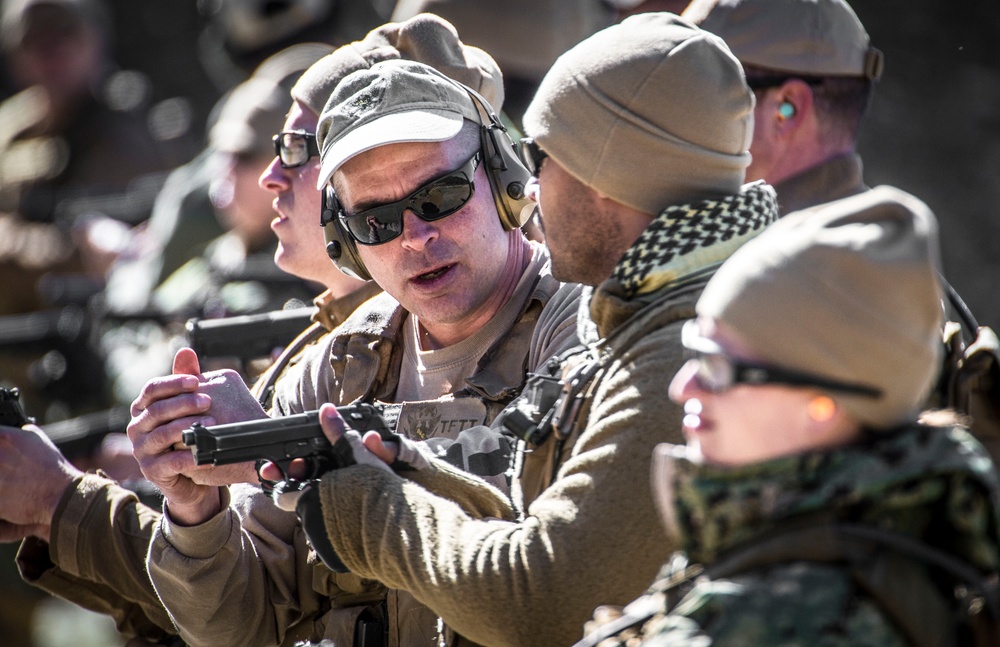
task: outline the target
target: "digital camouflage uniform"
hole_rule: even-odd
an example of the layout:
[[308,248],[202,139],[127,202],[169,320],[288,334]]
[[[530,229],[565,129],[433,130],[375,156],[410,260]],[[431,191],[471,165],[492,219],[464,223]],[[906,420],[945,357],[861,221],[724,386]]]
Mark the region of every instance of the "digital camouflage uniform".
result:
[[353,573],[403,589],[441,615],[448,627],[448,644],[518,645],[567,645],[578,639],[594,607],[610,597],[623,603],[641,593],[671,551],[662,541],[648,480],[650,457],[655,444],[680,441],[680,409],[667,398],[668,377],[683,363],[680,326],[694,315],[694,304],[705,282],[721,260],[777,217],[774,193],[764,184],[746,186],[739,196],[668,208],[655,218],[618,264],[614,274],[580,304],[580,334],[592,347],[583,357],[610,357],[600,374],[585,384],[585,410],[558,435],[552,434],[536,446],[520,447],[514,495],[524,506],[519,519],[515,510],[490,515],[498,519],[483,520],[453,498],[476,484],[455,483],[447,488],[431,487],[418,479],[445,478],[449,466],[437,460],[417,472],[390,473],[361,466],[329,472],[320,483],[327,534],[336,552]]
[[[818,513],[834,520],[878,527],[931,543],[988,574],[1000,570],[1000,480],[983,449],[964,429],[913,425],[852,446],[803,454],[735,468],[714,467],[689,461],[680,446],[664,457],[653,479],[667,532],[664,543],[683,549],[689,562],[712,568],[719,560]],[[687,595],[666,613],[663,592],[682,559],[666,565],[651,594],[626,608],[627,612],[647,605],[659,611],[638,630],[630,630],[600,643],[604,647],[615,645],[755,645],[760,647],[803,645],[904,647],[912,645],[872,596],[859,586],[844,563],[791,560],[751,569],[725,578],[696,580]],[[921,629],[927,633],[940,629],[927,613]]]

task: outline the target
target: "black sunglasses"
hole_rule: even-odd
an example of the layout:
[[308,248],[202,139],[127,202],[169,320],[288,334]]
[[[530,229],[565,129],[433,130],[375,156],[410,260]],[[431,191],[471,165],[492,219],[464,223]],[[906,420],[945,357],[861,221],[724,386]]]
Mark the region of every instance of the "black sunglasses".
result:
[[355,214],[346,214],[340,205],[338,216],[357,243],[363,245],[378,245],[391,241],[402,233],[404,211],[410,210],[421,219],[428,222],[439,220],[460,210],[474,195],[474,176],[482,155],[478,151],[460,167],[426,183],[407,196],[397,201],[365,209]]
[[739,384],[755,385],[776,384],[797,387],[814,387],[819,389],[872,398],[881,396],[883,391],[867,385],[837,381],[799,371],[746,362],[730,357],[714,342],[701,335],[696,321],[692,320],[685,323],[682,328],[682,345],[694,355],[691,361],[697,362],[696,380],[701,389],[713,393],[721,393]]
[[314,156],[319,156],[319,152],[316,138],[314,134],[298,131],[288,131],[276,134],[273,138],[275,154],[278,158],[282,168],[294,168],[304,165]]
[[520,150],[519,148],[520,159],[531,175],[536,177],[543,161],[547,158],[548,154],[538,146],[538,144],[531,138],[522,138],[520,141]]

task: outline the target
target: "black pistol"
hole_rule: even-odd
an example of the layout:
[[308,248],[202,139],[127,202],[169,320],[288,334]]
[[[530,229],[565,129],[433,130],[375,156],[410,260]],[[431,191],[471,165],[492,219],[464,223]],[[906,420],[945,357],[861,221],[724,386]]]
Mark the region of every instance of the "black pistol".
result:
[[[353,456],[346,440],[331,446],[320,425],[318,410],[303,413],[254,421],[208,426],[196,423],[182,433],[183,445],[190,446],[197,465],[223,465],[251,461],[267,460],[278,465],[287,480],[287,467],[294,458],[304,458],[309,472],[300,479],[314,479],[331,470],[353,464]],[[377,431],[386,440],[392,440],[394,436],[382,416],[379,408],[370,404],[361,403],[336,408],[350,428],[361,433],[371,430]]]

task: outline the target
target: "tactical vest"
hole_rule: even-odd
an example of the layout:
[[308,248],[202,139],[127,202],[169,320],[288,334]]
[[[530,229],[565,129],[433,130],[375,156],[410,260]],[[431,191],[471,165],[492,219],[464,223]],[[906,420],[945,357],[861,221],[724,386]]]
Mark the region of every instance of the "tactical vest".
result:
[[693,296],[705,288],[703,280],[667,292],[646,306],[605,338],[591,346],[574,349],[549,362],[543,371],[530,375],[517,405],[505,413],[502,425],[519,440],[515,458],[512,497],[523,510],[555,480],[559,468],[568,458],[579,436],[586,428],[594,393],[601,383],[602,378],[639,339],[672,323],[695,317]]
[[[482,357],[475,371],[458,391],[431,401],[393,403],[403,352],[403,321],[407,313],[386,293],[365,302],[334,334],[329,357],[333,375],[350,377],[336,381],[330,400],[340,405],[364,401],[382,405],[384,419],[395,432],[413,439],[456,438],[463,429],[488,424],[521,392],[525,382],[529,354],[536,325],[547,303],[562,285],[549,274],[540,274],[513,326]],[[404,592],[386,589],[382,584],[347,573],[333,573],[311,554],[309,559],[314,562],[314,590],[329,596],[316,616],[324,616],[326,635],[339,645],[380,645],[435,644],[442,632],[436,615]],[[509,457],[482,456],[475,464],[500,475],[509,470]],[[446,455],[444,459],[455,464],[462,456]],[[458,443],[451,447],[462,450]]]

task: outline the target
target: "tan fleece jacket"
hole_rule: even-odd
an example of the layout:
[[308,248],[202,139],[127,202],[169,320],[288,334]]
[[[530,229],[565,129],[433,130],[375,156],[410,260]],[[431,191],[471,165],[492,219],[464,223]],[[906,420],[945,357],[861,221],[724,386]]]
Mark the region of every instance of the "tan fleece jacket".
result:
[[641,338],[614,362],[594,393],[586,428],[571,446],[554,482],[529,504],[522,521],[477,520],[459,506],[402,477],[363,466],[329,473],[322,481],[322,498],[329,536],[339,555],[353,572],[408,591],[439,613],[448,625],[463,636],[484,645],[570,645],[582,635],[582,626],[599,603],[623,604],[641,594],[669,554],[650,493],[649,468],[653,447],[660,442],[678,442],[681,411],[667,399],[667,382],[683,361],[679,340],[681,323],[692,316],[696,291],[661,304],[673,320]]

